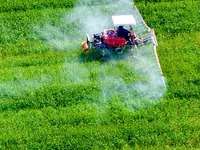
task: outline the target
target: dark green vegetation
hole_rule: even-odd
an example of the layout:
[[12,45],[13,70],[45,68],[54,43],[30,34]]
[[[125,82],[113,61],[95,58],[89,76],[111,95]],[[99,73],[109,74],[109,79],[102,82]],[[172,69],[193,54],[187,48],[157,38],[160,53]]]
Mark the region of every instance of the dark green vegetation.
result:
[[[159,1],[153,2],[141,1],[135,3],[147,23],[150,27],[155,29],[159,46],[157,48],[160,61],[164,76],[167,82],[167,91],[164,98],[159,104],[150,106],[144,109],[131,111],[122,106],[113,99],[108,103],[109,107],[101,105],[98,99],[101,94],[100,88],[97,81],[98,75],[112,72],[112,66],[117,68],[120,76],[124,75],[124,82],[130,82],[139,78],[133,71],[129,69],[123,61],[118,64],[112,63],[110,67],[106,67],[103,73],[99,72],[99,67],[104,67],[102,63],[98,61],[79,63],[81,54],[81,50],[63,51],[57,51],[44,40],[40,39],[33,29],[34,25],[44,26],[49,20],[53,24],[58,26],[63,13],[70,10],[70,7],[74,5],[74,1],[53,2],[49,0],[31,2],[27,1],[2,1],[0,8],[0,118],[0,149],[129,149],[133,148],[138,149],[196,149],[200,148],[200,81],[200,38],[199,34],[200,24],[200,2],[188,0],[180,1]],[[79,72],[70,72],[70,67],[80,67]],[[130,78],[133,73],[135,78]],[[77,64],[73,63],[77,58]],[[75,75],[76,79],[72,79]]]

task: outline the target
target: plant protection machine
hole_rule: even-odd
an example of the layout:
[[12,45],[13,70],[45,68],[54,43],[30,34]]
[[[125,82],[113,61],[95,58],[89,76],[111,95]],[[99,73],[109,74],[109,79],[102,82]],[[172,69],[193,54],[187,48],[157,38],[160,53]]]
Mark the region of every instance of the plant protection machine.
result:
[[[112,19],[114,27],[113,29],[106,29],[99,33],[96,33],[91,36],[91,38],[87,33],[86,37],[86,41],[82,42],[81,44],[83,51],[83,52],[87,52],[91,50],[97,49],[100,50],[100,53],[103,57],[106,53],[106,50],[112,51],[113,52],[122,53],[124,48],[139,48],[137,47],[141,44],[143,44],[150,40],[153,40],[154,34],[153,30],[149,30],[147,35],[139,37],[136,36],[136,34],[133,29],[136,24],[136,20],[133,15],[114,15],[116,16],[112,16]],[[121,31],[126,33],[119,33],[122,32],[118,29],[120,28],[125,28],[126,31]]]

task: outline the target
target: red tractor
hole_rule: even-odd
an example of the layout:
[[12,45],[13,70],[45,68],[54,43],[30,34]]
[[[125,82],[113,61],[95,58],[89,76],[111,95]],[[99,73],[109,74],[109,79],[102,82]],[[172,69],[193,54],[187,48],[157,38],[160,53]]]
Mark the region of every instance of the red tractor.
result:
[[[135,33],[132,29],[132,25],[136,25],[136,23],[135,18],[131,15],[118,15],[116,16],[112,16],[113,23],[114,25],[114,29],[106,29],[102,31],[104,32],[93,34],[91,40],[88,34],[86,37],[86,41],[82,42],[82,43],[83,52],[86,52],[92,49],[100,49],[101,51],[101,55],[105,56],[105,49],[107,49],[111,51],[115,51],[118,53],[122,53],[124,47],[132,48],[133,45],[136,49],[140,43],[145,43],[152,38],[150,36],[143,38],[137,38]],[[123,26],[127,26],[128,25],[130,29],[128,30],[123,28]],[[116,28],[117,26],[117,30]]]

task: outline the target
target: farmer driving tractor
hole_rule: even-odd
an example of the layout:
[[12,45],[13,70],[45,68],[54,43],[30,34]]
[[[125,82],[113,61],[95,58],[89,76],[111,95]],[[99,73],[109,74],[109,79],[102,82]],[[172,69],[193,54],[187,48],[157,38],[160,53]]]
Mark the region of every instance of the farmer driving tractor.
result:
[[127,42],[131,43],[131,42],[135,44],[136,45],[138,45],[138,42],[137,44],[136,39],[139,39],[136,37],[136,33],[133,31],[132,26],[128,26],[130,27],[130,30],[125,29],[124,26],[120,25],[117,29],[117,33],[118,37],[120,37],[124,38]]
[[127,42],[129,39],[129,37],[130,31],[126,29],[122,26],[120,25],[117,29],[118,38],[119,37],[124,37],[122,38],[126,39]]
[[[97,33],[93,34],[91,40],[88,34],[87,33],[86,40],[87,41],[82,42],[81,45],[83,49],[83,52],[86,52],[91,49],[99,49],[104,52],[105,48],[113,51],[118,50],[124,48],[122,47],[132,48],[132,46],[135,46],[135,48],[138,48],[138,45],[142,43],[144,43],[151,39],[151,37],[149,33],[147,38],[141,37],[137,38],[136,35],[136,34],[133,30],[132,26],[136,25],[136,21],[133,15],[114,15],[116,16],[112,16],[113,26],[114,24],[114,29],[106,29],[99,33]],[[123,27],[125,26],[129,26],[130,29],[128,30]]]

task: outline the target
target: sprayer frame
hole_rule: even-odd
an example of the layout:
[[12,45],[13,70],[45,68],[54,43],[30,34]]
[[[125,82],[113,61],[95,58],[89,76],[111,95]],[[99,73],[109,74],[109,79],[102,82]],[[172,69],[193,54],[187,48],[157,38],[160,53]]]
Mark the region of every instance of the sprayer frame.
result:
[[[161,76],[162,74],[162,72],[158,58],[156,50],[157,42],[156,37],[154,33],[154,30],[150,29],[143,20],[143,22],[147,29],[149,33],[138,38],[132,29],[133,29],[133,26],[136,25],[136,20],[133,15],[114,15],[116,16],[112,16],[113,26],[114,24],[114,29],[106,29],[99,33],[93,34],[91,39],[88,33],[86,36],[87,50],[84,49],[83,52],[86,52],[90,50],[96,49],[100,50],[100,54],[104,57],[107,53],[108,51],[112,52],[116,52],[119,54],[123,53],[123,49],[127,49],[127,48],[132,51],[131,52],[132,54],[133,49],[137,49],[140,44],[143,44],[150,40],[153,42],[154,48],[154,52],[157,59],[158,64],[161,71]],[[118,34],[116,28],[119,26],[129,26],[130,30],[129,39],[128,41],[121,37],[118,37]]]

